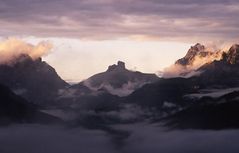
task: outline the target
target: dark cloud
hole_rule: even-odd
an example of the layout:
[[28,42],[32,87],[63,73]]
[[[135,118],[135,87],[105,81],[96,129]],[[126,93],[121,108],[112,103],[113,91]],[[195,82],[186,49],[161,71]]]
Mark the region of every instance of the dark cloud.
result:
[[193,38],[198,39],[212,39],[235,40],[238,38],[239,29],[237,28],[239,24],[237,18],[239,14],[239,2],[235,0],[203,0],[199,1],[193,0],[123,0],[120,1],[114,0],[54,0],[49,1],[45,0],[2,0],[0,7],[0,21],[1,27],[0,34],[5,36],[12,35],[30,35],[52,37],[58,36],[67,37],[73,37],[95,39],[111,39],[138,35],[143,36],[164,39],[188,40]]

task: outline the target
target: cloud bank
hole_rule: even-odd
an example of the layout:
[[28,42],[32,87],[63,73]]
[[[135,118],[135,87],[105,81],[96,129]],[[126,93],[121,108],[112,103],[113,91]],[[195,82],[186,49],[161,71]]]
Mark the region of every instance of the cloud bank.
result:
[[15,35],[29,35],[49,37],[75,37],[85,39],[115,39],[123,37],[127,37],[137,39],[146,39],[179,40],[195,41],[208,39],[213,40],[218,39],[234,41],[239,38],[239,30],[238,28],[239,22],[237,18],[239,14],[239,2],[236,0],[203,0],[199,1],[195,0],[123,0],[120,1],[116,0],[53,0],[49,1],[45,0],[2,0],[0,8],[0,22],[1,26],[0,33],[2,36]]
[[32,59],[36,59],[43,56],[49,52],[52,48],[53,47],[52,44],[46,41],[43,41],[37,44],[38,45],[33,45],[23,41],[23,40],[18,39],[14,38],[9,38],[0,42],[0,64],[3,64],[11,62],[13,60],[23,54],[25,54],[29,55]]

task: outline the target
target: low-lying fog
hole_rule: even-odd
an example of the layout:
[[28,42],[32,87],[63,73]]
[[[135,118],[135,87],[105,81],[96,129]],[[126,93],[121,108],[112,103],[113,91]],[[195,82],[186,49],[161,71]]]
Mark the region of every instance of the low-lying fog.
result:
[[3,153],[160,153],[158,152],[167,153],[229,153],[238,153],[239,149],[239,130],[233,130],[212,131],[208,130],[178,130],[168,131],[157,125],[151,125],[144,123],[137,124],[119,125],[112,127],[117,130],[116,134],[99,130],[92,130],[75,127],[54,126],[38,125],[12,125],[8,127],[0,127],[0,152]]

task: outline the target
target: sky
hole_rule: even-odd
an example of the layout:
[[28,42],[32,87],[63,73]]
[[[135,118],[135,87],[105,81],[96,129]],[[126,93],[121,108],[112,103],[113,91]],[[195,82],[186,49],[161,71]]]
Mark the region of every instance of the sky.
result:
[[50,63],[64,79],[76,81],[85,79],[94,74],[106,70],[108,65],[114,64],[119,60],[126,61],[126,66],[130,69],[153,73],[163,69],[173,63],[177,59],[183,56],[191,46],[198,42],[205,44],[212,43],[217,45],[238,43],[239,33],[239,1],[235,0],[134,0],[50,0],[1,0],[0,5],[0,35],[2,39],[9,37],[15,37],[23,39],[34,44],[47,40],[51,42],[54,46],[50,53],[43,59]]

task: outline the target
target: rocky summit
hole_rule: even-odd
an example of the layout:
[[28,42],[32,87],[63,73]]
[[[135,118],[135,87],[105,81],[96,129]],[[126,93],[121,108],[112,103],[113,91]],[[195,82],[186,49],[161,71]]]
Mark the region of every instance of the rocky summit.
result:
[[227,58],[225,60],[231,64],[238,64],[239,62],[239,45],[238,44],[234,44],[229,50],[227,54],[225,54],[224,58]]
[[203,45],[199,43],[195,44],[197,45],[191,46],[191,47],[188,51],[186,55],[182,58],[176,61],[175,64],[181,65],[184,66],[193,65],[195,61],[196,62],[199,59],[203,59],[203,61],[201,61],[206,63],[214,60],[215,59],[220,59],[221,55],[221,52],[219,51],[213,51],[209,50]]

